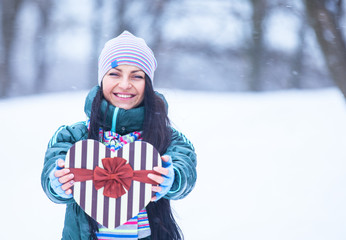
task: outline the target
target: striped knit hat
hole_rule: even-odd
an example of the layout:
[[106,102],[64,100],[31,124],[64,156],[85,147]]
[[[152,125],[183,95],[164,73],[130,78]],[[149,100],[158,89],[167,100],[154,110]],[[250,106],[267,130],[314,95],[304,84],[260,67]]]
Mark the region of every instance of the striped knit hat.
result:
[[110,40],[106,43],[99,57],[98,68],[98,84],[101,85],[101,82],[105,74],[112,68],[116,67],[120,65],[130,65],[138,67],[142,70],[150,77],[152,82],[154,77],[154,72],[157,66],[157,62],[151,49],[147,45],[143,39],[136,37],[128,31],[125,31],[117,37]]

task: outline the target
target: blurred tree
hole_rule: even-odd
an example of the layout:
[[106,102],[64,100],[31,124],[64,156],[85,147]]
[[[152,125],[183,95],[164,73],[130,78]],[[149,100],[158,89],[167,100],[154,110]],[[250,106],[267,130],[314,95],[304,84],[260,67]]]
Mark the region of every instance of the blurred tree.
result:
[[89,66],[89,77],[87,87],[91,87],[95,85],[95,82],[97,82],[97,75],[98,77],[97,71],[95,71],[98,65],[98,55],[100,54],[102,34],[102,13],[104,6],[104,1],[102,0],[94,0],[93,3],[93,12],[91,22],[91,40],[92,44],[91,48],[91,54]]
[[346,99],[346,45],[341,30],[342,28],[339,24],[337,17],[340,17],[342,10],[342,0],[305,0],[305,5],[309,21],[315,32],[319,44],[322,50],[326,64],[333,79],[342,92]]
[[[90,61],[90,72],[82,72],[80,88],[90,88],[95,82],[98,56],[105,41],[119,34],[126,29],[145,39],[157,55],[160,66],[157,71],[160,87],[170,87],[237,91],[241,90],[260,91],[293,88],[330,86],[329,75],[311,60],[308,65],[310,51],[303,51],[308,46],[314,48],[304,37],[308,37],[307,26],[301,12],[297,19],[302,20],[300,29],[290,29],[290,34],[299,34],[297,49],[287,48],[283,45],[274,46],[275,42],[267,41],[271,38],[280,39],[271,29],[275,24],[279,24],[282,19],[289,18],[290,11],[304,10],[301,2],[297,0],[267,0],[227,1],[223,0],[202,2],[185,0],[150,0],[146,1],[138,0],[129,1],[123,0],[89,0],[82,15],[75,14],[69,15],[70,10],[78,5],[67,1],[65,7],[59,7],[54,0],[1,0],[0,5],[1,9],[0,72],[0,97],[8,96],[8,91],[18,85],[19,79],[14,79],[15,75],[11,76],[10,64],[17,61],[21,53],[30,54],[34,53],[32,65],[26,67],[37,76],[26,80],[27,85],[31,88],[23,93],[32,93],[41,91],[50,86],[54,91],[56,83],[54,77],[48,77],[46,71],[50,65],[48,63],[51,49],[48,44],[71,38],[75,41],[79,36],[67,36],[62,21],[69,29],[81,19],[91,19],[91,22],[81,21],[78,26],[86,29],[84,37],[90,37],[92,50],[90,59],[77,60],[76,65],[84,67]],[[317,24],[315,28],[321,47],[324,40],[329,42],[329,46],[323,48],[329,70],[339,87],[345,92],[343,83],[345,74],[341,66],[345,67],[345,60],[339,60],[345,56],[344,49],[345,42],[342,38],[340,24],[336,21],[343,16],[342,0],[319,0],[307,2],[307,0],[302,4],[311,5],[313,9],[322,3],[322,12],[312,17]],[[31,21],[34,27],[28,28],[17,26],[24,21]],[[25,45],[24,51],[12,52],[16,48],[13,44]],[[70,56],[66,52],[67,48],[63,49],[61,59],[69,60]],[[232,8],[228,19],[227,12],[221,14],[220,9]],[[38,10],[38,15],[30,13],[34,5]],[[171,71],[174,66],[175,75],[167,75],[167,71]],[[198,72],[198,78],[188,73],[192,71]],[[210,74],[216,79],[212,82],[208,81]],[[65,63],[59,67],[73,68]],[[206,67],[212,64],[216,66],[211,70]],[[24,36],[35,37],[32,45],[32,39]],[[171,61],[178,61],[173,67]],[[201,80],[209,84],[200,84]],[[10,94],[16,96],[21,92]],[[231,71],[228,77],[223,76]],[[277,9],[281,13],[276,16]],[[204,33],[209,30],[210,35]],[[334,57],[338,59],[335,64]]]
[[[137,35],[143,29],[151,33],[145,36],[146,40],[152,42],[151,47],[155,53],[160,44],[161,44],[162,32],[165,23],[164,19],[166,12],[166,10],[171,0],[167,0],[163,1],[159,0],[137,1],[118,0],[114,2],[115,15],[117,23],[114,26],[114,34],[117,35],[121,33],[122,31],[127,30]],[[137,9],[138,14],[133,13],[133,9]]]
[[11,83],[14,80],[12,75],[11,77],[10,65],[12,54],[14,41],[17,29],[16,24],[16,20],[18,17],[19,10],[24,0],[1,0],[1,7],[0,11],[1,17],[1,32],[0,61],[0,97],[5,97],[9,95],[9,91]]
[[[150,18],[148,32],[150,32],[151,41],[150,42],[150,46],[156,55],[157,61],[161,63],[160,54],[161,52],[162,54],[165,43],[162,38],[163,31],[166,23],[167,17],[166,13],[170,4],[173,0],[167,0],[163,1],[159,0],[152,0],[151,4],[146,4],[146,9],[145,10]],[[156,85],[160,84],[160,81],[164,81],[166,79],[163,77],[157,77],[155,81]],[[159,76],[160,72],[159,73],[159,69],[156,74]]]
[[34,47],[34,51],[35,53],[34,58],[36,71],[36,75],[34,78],[34,91],[38,93],[43,91],[44,87],[47,77],[47,69],[48,71],[47,65],[48,65],[46,57],[47,55],[46,50],[47,39],[49,35],[49,29],[51,18],[51,13],[53,9],[53,4],[51,0],[34,0],[33,2],[35,3],[38,10],[40,19],[37,23],[38,25],[35,36]]
[[150,31],[151,33],[153,46],[152,47],[154,52],[158,52],[161,50],[159,50],[162,44],[162,31],[166,22],[164,20],[165,14],[167,9],[169,5],[172,0],[160,1],[162,0],[153,0],[151,4],[147,4],[148,12],[151,17]]
[[307,27],[306,21],[303,17],[302,19],[298,33],[298,43],[295,51],[292,58],[291,59],[291,77],[290,82],[288,87],[290,88],[294,88],[298,89],[302,88],[302,82],[303,76],[302,76],[304,68],[304,59],[305,55],[304,54],[304,50],[306,47],[306,42],[305,42]]
[[[114,9],[116,9],[115,13],[115,17],[117,24],[114,24],[115,30],[114,28],[114,32],[115,36],[116,36],[122,33],[125,29],[131,32],[133,32],[132,22],[132,18],[127,18],[126,15],[131,5],[131,1],[123,0],[116,0],[118,1],[114,1]],[[140,17],[142,16],[138,16],[136,17]]]
[[264,25],[265,19],[267,12],[267,0],[251,0],[252,10],[252,45],[250,50],[251,66],[251,71],[249,79],[249,89],[252,91],[260,91],[262,86],[263,78],[263,71],[262,73],[263,66],[263,62],[265,49],[264,40]]

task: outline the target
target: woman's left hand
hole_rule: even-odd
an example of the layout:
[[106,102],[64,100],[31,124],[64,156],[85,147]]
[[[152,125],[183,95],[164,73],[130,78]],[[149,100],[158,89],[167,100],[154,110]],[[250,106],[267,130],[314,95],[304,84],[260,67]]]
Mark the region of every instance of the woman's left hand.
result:
[[174,180],[174,173],[172,160],[170,156],[166,155],[165,155],[161,157],[162,161],[162,167],[158,167],[158,166],[154,167],[153,170],[161,175],[152,174],[148,174],[148,177],[153,180],[159,184],[159,186],[152,186],[152,191],[156,192],[155,196],[150,200],[152,201],[156,201],[163,197],[170,189],[173,184]]

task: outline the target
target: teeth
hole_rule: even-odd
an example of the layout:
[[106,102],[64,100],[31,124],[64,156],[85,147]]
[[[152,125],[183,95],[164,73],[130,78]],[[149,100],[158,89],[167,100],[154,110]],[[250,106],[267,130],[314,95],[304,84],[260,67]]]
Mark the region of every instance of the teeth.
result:
[[119,97],[124,98],[131,98],[132,96],[133,95],[119,94],[115,94]]

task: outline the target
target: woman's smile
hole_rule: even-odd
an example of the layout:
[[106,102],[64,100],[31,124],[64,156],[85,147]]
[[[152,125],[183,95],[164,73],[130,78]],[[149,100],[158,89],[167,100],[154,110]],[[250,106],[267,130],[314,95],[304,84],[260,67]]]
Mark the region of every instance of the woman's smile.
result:
[[123,99],[127,99],[131,98],[135,96],[134,94],[119,93],[114,93],[115,96]]

